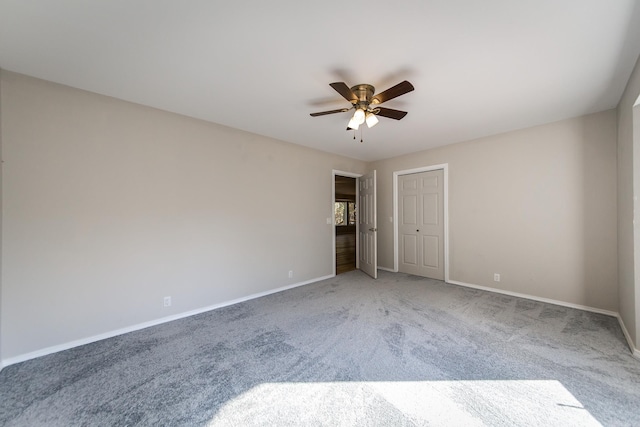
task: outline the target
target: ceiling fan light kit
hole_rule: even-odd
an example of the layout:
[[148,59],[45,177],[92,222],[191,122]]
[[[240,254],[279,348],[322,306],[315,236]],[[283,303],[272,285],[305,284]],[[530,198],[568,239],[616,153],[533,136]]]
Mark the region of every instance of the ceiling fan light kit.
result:
[[413,86],[409,81],[404,81],[374,96],[375,89],[372,85],[366,84],[362,84],[356,85],[350,88],[343,82],[339,82],[331,83],[330,86],[344,98],[352,104],[352,107],[314,113],[309,114],[313,117],[345,112],[355,109],[354,114],[348,124],[347,130],[358,130],[361,125],[366,122],[368,128],[375,126],[379,121],[377,116],[387,117],[392,119],[399,120],[406,116],[407,112],[383,107],[378,107],[378,105],[414,90]]
[[354,121],[358,123],[358,125],[362,124],[365,120],[365,111],[362,109],[358,108],[355,112],[353,118]]
[[370,128],[376,125],[379,121],[375,114],[373,113],[367,113],[366,118],[366,122],[368,127]]

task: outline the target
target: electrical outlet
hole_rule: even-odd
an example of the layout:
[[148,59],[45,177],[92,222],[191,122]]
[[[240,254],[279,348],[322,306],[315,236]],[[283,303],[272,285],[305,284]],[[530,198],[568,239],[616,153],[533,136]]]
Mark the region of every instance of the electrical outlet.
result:
[[494,281],[496,282],[500,282],[501,279],[500,274],[496,273],[494,273]]
[[170,296],[166,296],[163,301],[164,303],[164,307],[168,307],[171,306],[172,302],[171,303],[171,298]]
[[288,273],[288,277],[291,278],[293,278],[293,270],[290,270]]

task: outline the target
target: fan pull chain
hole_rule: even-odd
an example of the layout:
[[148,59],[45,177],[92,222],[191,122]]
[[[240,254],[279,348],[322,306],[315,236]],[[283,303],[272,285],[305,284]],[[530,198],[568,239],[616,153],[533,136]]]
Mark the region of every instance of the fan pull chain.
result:
[[362,129],[360,129],[361,131],[361,137],[360,142],[363,143],[362,133]]

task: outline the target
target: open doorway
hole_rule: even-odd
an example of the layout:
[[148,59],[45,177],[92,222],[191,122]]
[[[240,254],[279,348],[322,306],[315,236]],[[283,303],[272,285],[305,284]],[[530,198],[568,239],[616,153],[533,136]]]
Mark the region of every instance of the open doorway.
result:
[[335,269],[336,275],[357,269],[357,179],[353,177],[334,175],[334,221],[335,243]]

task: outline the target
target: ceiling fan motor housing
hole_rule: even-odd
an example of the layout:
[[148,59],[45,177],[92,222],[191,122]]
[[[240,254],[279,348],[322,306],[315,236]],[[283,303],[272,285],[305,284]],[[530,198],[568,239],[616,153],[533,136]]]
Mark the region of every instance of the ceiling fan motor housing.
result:
[[360,84],[352,87],[351,90],[357,97],[358,101],[354,103],[355,107],[367,111],[369,106],[372,101],[373,96],[375,92],[375,88],[371,85],[367,84]]

